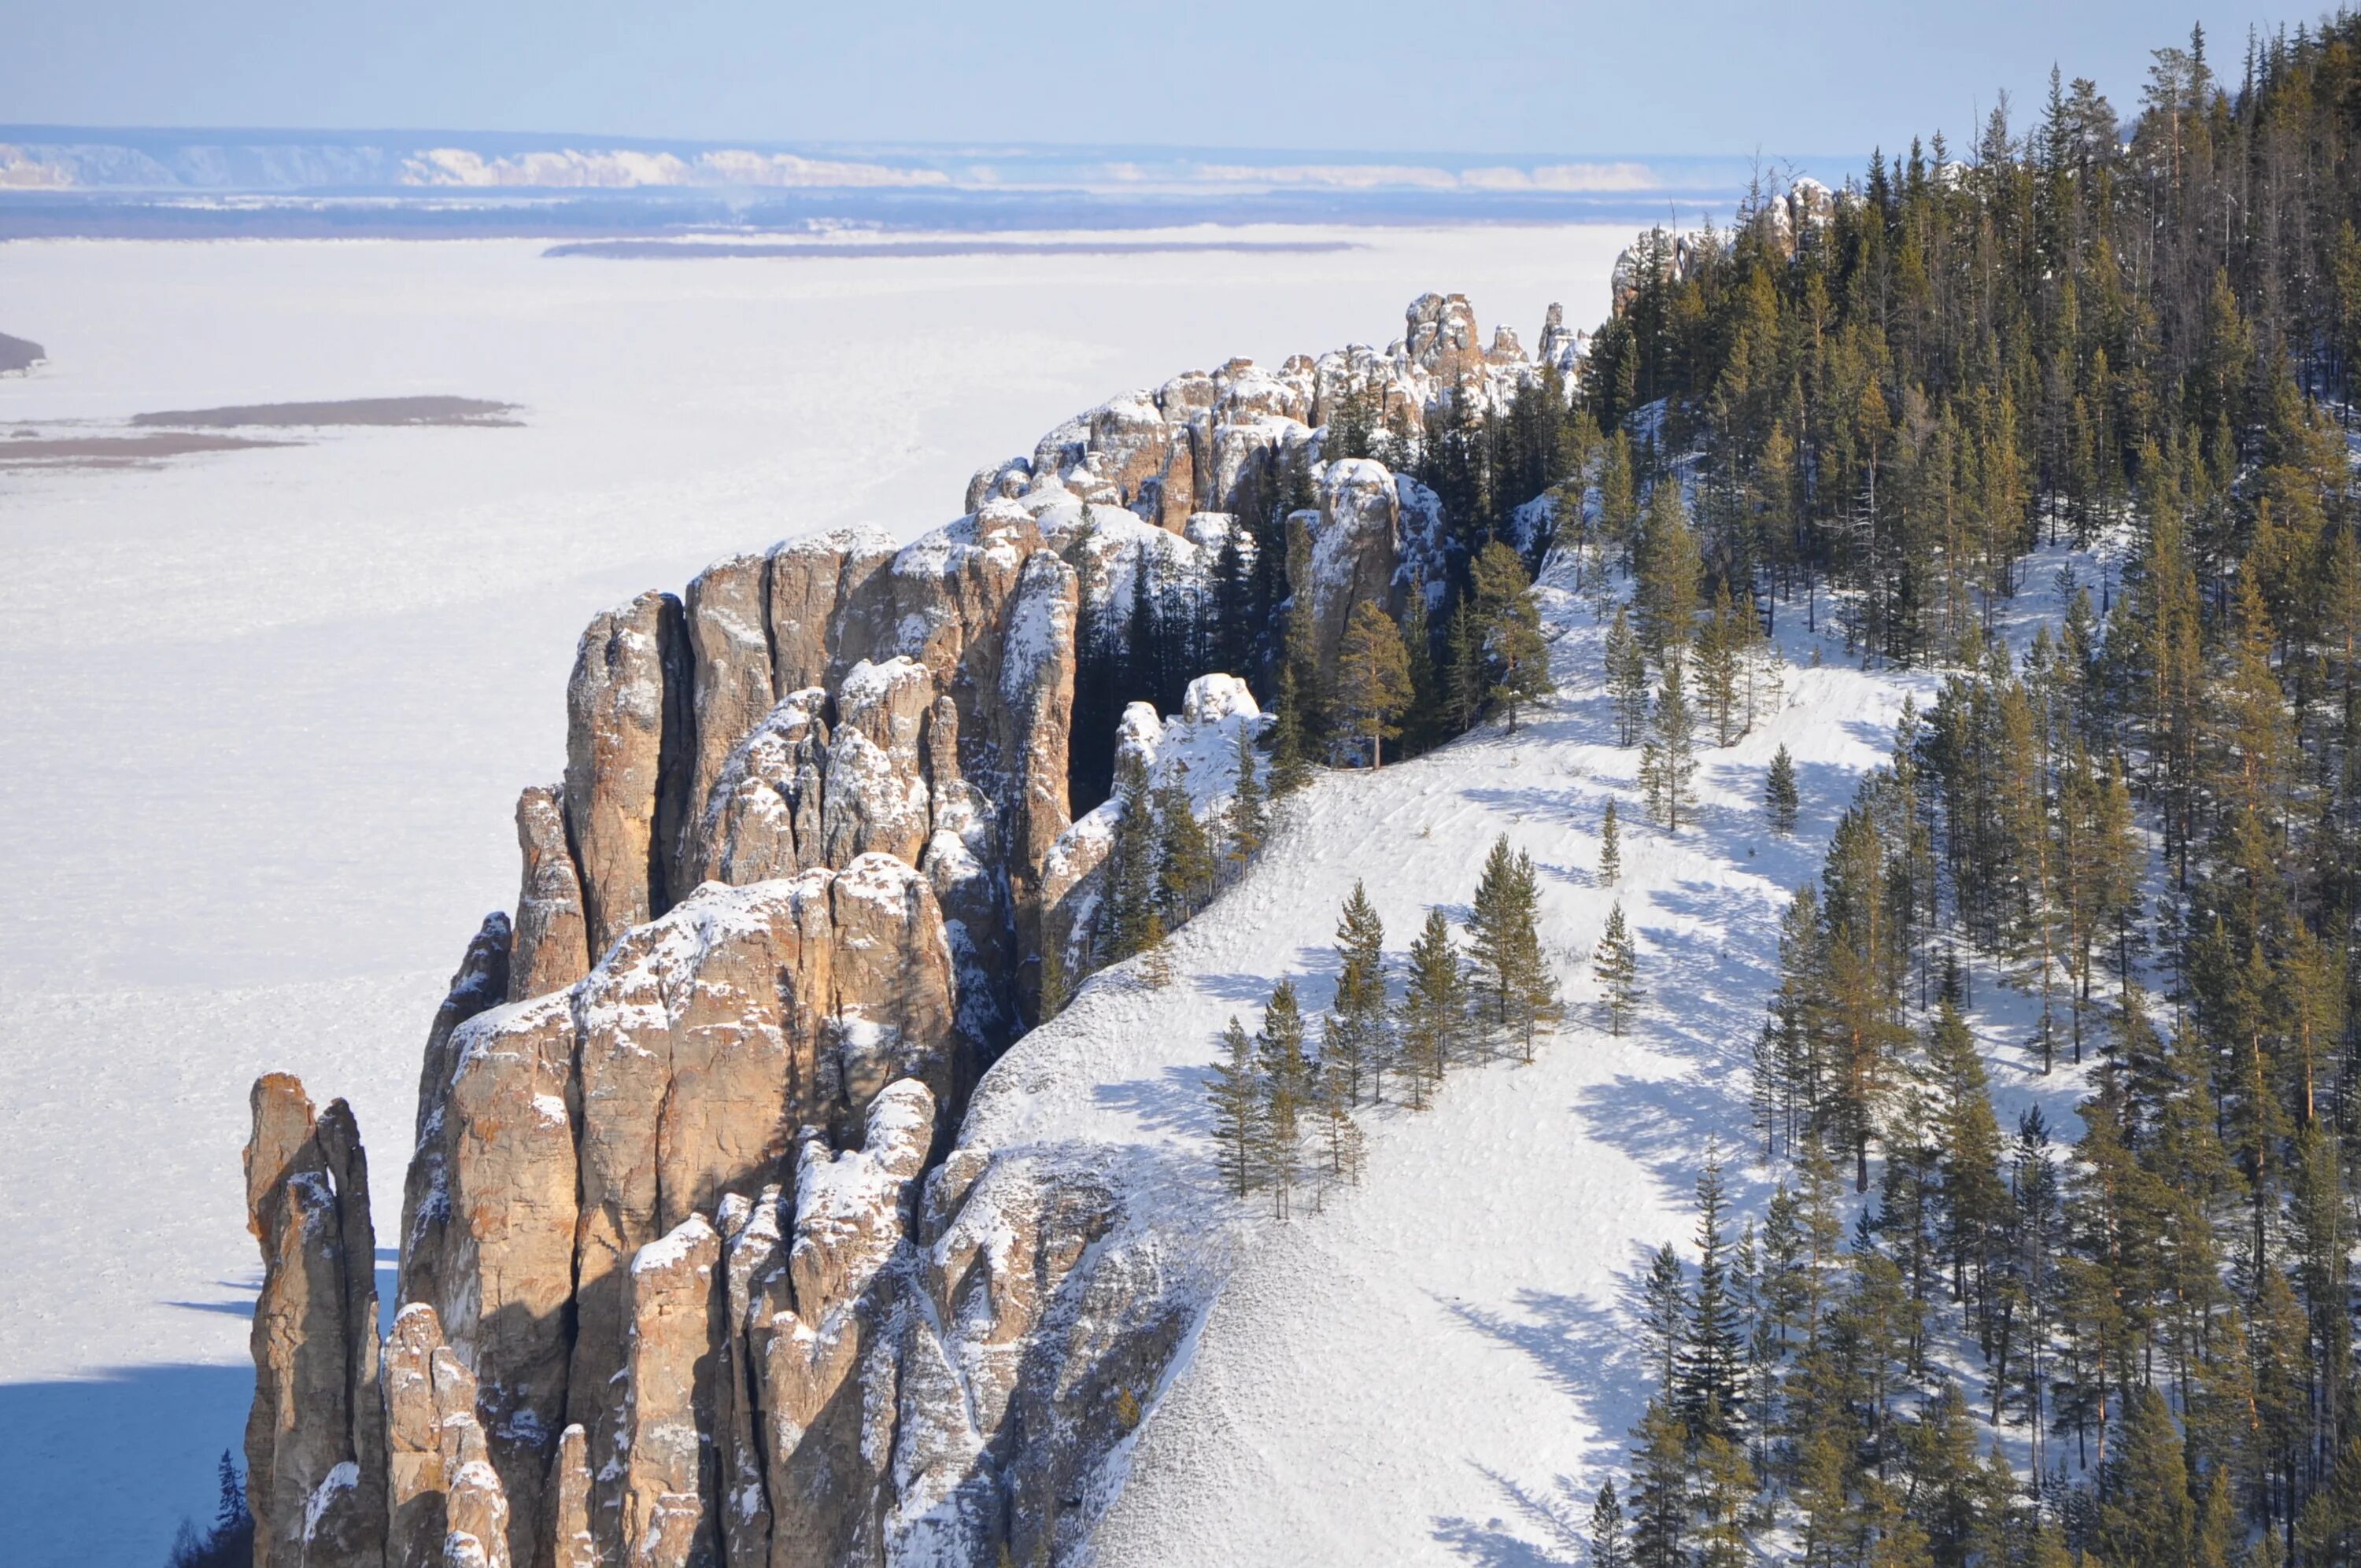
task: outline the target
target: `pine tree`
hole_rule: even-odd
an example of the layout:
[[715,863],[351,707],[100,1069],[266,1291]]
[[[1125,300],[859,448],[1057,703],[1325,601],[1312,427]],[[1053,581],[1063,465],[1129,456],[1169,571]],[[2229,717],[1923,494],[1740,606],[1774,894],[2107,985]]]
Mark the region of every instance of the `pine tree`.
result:
[[1362,1168],[1365,1138],[1353,1114],[1355,1102],[1351,1074],[1344,1061],[1331,1061],[1323,1050],[1318,1076],[1318,1104],[1329,1175],[1357,1185]]
[[1469,950],[1485,1009],[1496,1027],[1507,1026],[1515,982],[1519,916],[1516,858],[1504,833],[1488,852],[1473,898],[1469,927]]
[[1106,866],[1099,945],[1108,962],[1118,962],[1146,949],[1150,925],[1155,916],[1157,864],[1155,820],[1146,772],[1136,765],[1127,765],[1117,784],[1120,807]]
[[1268,808],[1249,726],[1242,723],[1236,730],[1235,757],[1236,782],[1226,818],[1229,858],[1235,870],[1242,870],[1260,850],[1268,830]]
[[1337,718],[1345,729],[1367,739],[1370,767],[1379,766],[1382,740],[1399,738],[1404,731],[1398,721],[1411,706],[1414,696],[1409,657],[1400,632],[1392,620],[1373,601],[1364,600],[1355,605],[1337,659],[1335,706]]
[[1434,657],[1426,591],[1422,581],[1415,581],[1408,595],[1399,632],[1404,648],[1411,697],[1401,718],[1403,755],[1415,756],[1433,748],[1447,735],[1444,693]]
[[1687,1321],[1676,1362],[1675,1409],[1693,1434],[1726,1438],[1734,1434],[1742,1399],[1740,1379],[1741,1328],[1730,1277],[1729,1240],[1725,1231],[1727,1201],[1718,1151],[1709,1146],[1697,1182],[1698,1220],[1697,1236],[1700,1263],[1697,1288],[1687,1300]]
[[1212,898],[1218,874],[1213,840],[1197,818],[1186,786],[1177,779],[1155,792],[1159,852],[1158,871],[1157,906],[1166,930],[1173,929],[1195,915]]
[[1606,678],[1616,713],[1618,744],[1628,747],[1639,742],[1647,720],[1649,689],[1646,654],[1631,627],[1626,611],[1619,605],[1606,640]]
[[2107,1563],[2187,1563],[2195,1534],[2194,1503],[2190,1492],[2181,1439],[2163,1398],[2152,1388],[2142,1387],[2129,1396],[2119,1442],[2110,1458],[2107,1483],[2099,1511],[2097,1551]]
[[1346,1075],[1349,1104],[1358,1104],[1367,1077],[1377,1099],[1382,1102],[1382,1076],[1389,1057],[1387,982],[1383,957],[1383,925],[1359,882],[1342,908],[1336,934],[1340,967],[1334,1001],[1323,1047],[1323,1056],[1334,1057]]
[[1063,938],[1046,933],[1039,961],[1036,1024],[1046,1024],[1063,1011],[1071,999],[1072,986],[1065,959]]
[[1303,1049],[1304,1029],[1299,1001],[1291,980],[1282,979],[1272,991],[1256,1043],[1263,1101],[1257,1124],[1261,1136],[1257,1162],[1261,1180],[1273,1187],[1275,1217],[1288,1219],[1292,1191],[1301,1168],[1301,1116],[1309,1105],[1313,1086]]
[[1684,691],[1681,665],[1675,663],[1666,667],[1652,717],[1650,738],[1643,749],[1641,776],[1653,818],[1669,832],[1675,832],[1695,804],[1693,780],[1697,765],[1695,755],[1694,727]]
[[1626,1538],[1623,1512],[1611,1478],[1601,1483],[1591,1511],[1588,1534],[1588,1568],[1631,1568],[1630,1546]]
[[1640,541],[1634,598],[1639,639],[1652,659],[1667,671],[1682,663],[1691,638],[1699,600],[1703,567],[1698,545],[1677,482],[1661,481],[1653,488]]
[[1151,907],[1144,938],[1144,943],[1136,969],[1137,980],[1150,990],[1162,990],[1170,986],[1175,977],[1175,970],[1161,911]]
[[1715,745],[1728,748],[1744,733],[1746,714],[1740,692],[1742,636],[1726,583],[1718,589],[1710,617],[1698,636],[1696,659],[1701,702]]
[[1600,844],[1598,865],[1598,880],[1603,886],[1614,886],[1619,880],[1620,872],[1620,828],[1616,800],[1610,797],[1605,805],[1599,831]]
[[1532,597],[1530,579],[1514,548],[1497,540],[1486,545],[1472,566],[1475,602],[1482,635],[1482,645],[1495,674],[1487,699],[1506,711],[1510,734],[1516,730],[1521,705],[1541,699],[1554,689],[1548,667],[1548,646],[1542,632],[1538,609]]
[[1466,1027],[1467,1003],[1461,957],[1442,910],[1430,908],[1420,937],[1411,944],[1400,1030],[1405,1071],[1413,1108],[1422,1108],[1426,1086],[1439,1084],[1447,1065],[1457,1051]]
[[1620,902],[1613,905],[1593,959],[1594,972],[1600,988],[1602,1007],[1607,1015],[1611,1035],[1619,1037],[1636,1013],[1643,994],[1637,981],[1637,954]]
[[1280,801],[1310,783],[1312,772],[1309,728],[1301,702],[1297,670],[1291,662],[1282,667],[1279,679],[1279,692],[1272,727],[1272,751],[1268,780],[1270,798]]
[[1697,1568],[1746,1568],[1756,1560],[1745,1530],[1757,1484],[1742,1447],[1729,1435],[1727,1420],[1710,1406],[1706,1413],[1715,1421],[1697,1435],[1695,1500],[1698,1527],[1696,1533]]
[[1473,728],[1483,716],[1491,683],[1479,621],[1469,597],[1462,595],[1448,623],[1446,637],[1446,666],[1444,684],[1445,713],[1454,732],[1464,732]]
[[1772,830],[1782,837],[1790,836],[1795,830],[1799,812],[1799,796],[1793,761],[1784,742],[1774,754],[1766,775],[1764,789],[1764,806]]
[[1631,1561],[1634,1568],[1686,1568],[1686,1540],[1690,1513],[1688,1434],[1662,1398],[1648,1402],[1639,1431],[1631,1480],[1634,1522]]
[[1220,1036],[1224,1054],[1216,1060],[1208,1093],[1213,1117],[1219,1170],[1235,1196],[1244,1198],[1262,1178],[1264,1095],[1256,1060],[1254,1043],[1234,1014]]
[[1650,1256],[1649,1268],[1641,1284],[1642,1327],[1646,1336],[1646,1363],[1666,1401],[1674,1399],[1688,1321],[1689,1309],[1684,1271],[1674,1244],[1666,1242]]

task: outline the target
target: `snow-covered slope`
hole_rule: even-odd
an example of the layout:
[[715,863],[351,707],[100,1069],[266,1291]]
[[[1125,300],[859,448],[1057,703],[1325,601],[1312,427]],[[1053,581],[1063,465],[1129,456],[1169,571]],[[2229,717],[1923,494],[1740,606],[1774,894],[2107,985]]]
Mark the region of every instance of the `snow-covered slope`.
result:
[[[1288,808],[1282,829],[1245,879],[1173,938],[1174,983],[1151,990],[1123,968],[1099,975],[1060,1019],[1022,1040],[980,1091],[967,1138],[1122,1175],[1133,1220],[1161,1255],[1188,1255],[1200,1312],[1137,1438],[1115,1462],[1092,1559],[1100,1563],[1577,1562],[1575,1522],[1620,1454],[1643,1400],[1630,1292],[1642,1248],[1688,1237],[1696,1172],[1718,1139],[1741,1210],[1760,1208],[1767,1173],[1748,1164],[1747,1062],[1776,972],[1778,917],[1792,889],[1817,878],[1827,836],[1863,773],[1884,762],[1905,696],[1929,700],[1930,675],[1852,668],[1824,628],[1818,668],[1801,616],[1782,616],[1785,702],[1737,746],[1701,752],[1698,825],[1669,836],[1647,825],[1635,778],[1639,751],[1615,746],[1598,623],[1554,566],[1541,583],[1561,695],[1510,736],[1496,725],[1406,765],[1324,776]],[[1273,1222],[1267,1199],[1232,1200],[1215,1178],[1206,1093],[1216,1031],[1233,1013],[1252,1028],[1274,981],[1294,976],[1309,1014],[1331,1000],[1338,906],[1358,879],[1378,905],[1397,961],[1431,904],[1462,919],[1484,854],[1501,833],[1541,869],[1544,942],[1555,959],[1570,1016],[1530,1067],[1506,1058],[1455,1070],[1430,1110],[1364,1113],[1370,1141],[1363,1180],[1300,1198],[1292,1222]],[[1647,1004],[1635,1030],[1611,1039],[1598,1016],[1587,954],[1619,900],[1637,932]],[[1769,758],[1784,743],[1796,761],[1805,814],[1794,839],[1770,834],[1758,804]],[[1624,825],[1619,883],[1598,880],[1598,821],[1610,796]],[[2014,1060],[1993,1063],[2004,1113],[2028,1088]]]

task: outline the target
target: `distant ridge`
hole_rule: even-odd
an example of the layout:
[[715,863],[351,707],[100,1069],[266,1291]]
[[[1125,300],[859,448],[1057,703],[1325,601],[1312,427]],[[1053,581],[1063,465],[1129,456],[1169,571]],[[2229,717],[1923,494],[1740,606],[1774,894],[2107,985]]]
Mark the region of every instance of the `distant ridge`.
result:
[[691,231],[814,232],[844,226],[956,232],[1266,224],[1392,225],[1444,222],[1692,224],[1733,214],[1757,168],[1750,158],[1338,152],[1256,148],[1119,146],[1041,147],[664,141],[598,135],[537,135],[435,130],[134,129],[0,125],[0,237],[484,237],[622,238]]

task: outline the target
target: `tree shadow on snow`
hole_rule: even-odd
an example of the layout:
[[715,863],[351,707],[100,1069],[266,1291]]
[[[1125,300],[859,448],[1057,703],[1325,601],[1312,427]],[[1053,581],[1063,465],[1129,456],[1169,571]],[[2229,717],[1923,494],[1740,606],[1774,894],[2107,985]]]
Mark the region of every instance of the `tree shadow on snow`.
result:
[[172,1364],[96,1369],[84,1378],[0,1384],[0,1468],[20,1498],[39,1499],[39,1506],[14,1510],[5,1560],[22,1568],[78,1568],[89,1564],[162,1564],[183,1517],[202,1524],[213,1516],[217,1497],[217,1462],[225,1450],[237,1451],[255,1383],[248,1365]]
[[1484,1465],[1474,1465],[1503,1497],[1512,1514],[1549,1541],[1545,1547],[1510,1530],[1506,1519],[1497,1516],[1481,1522],[1456,1517],[1437,1519],[1433,1537],[1469,1562],[1491,1568],[1574,1568],[1587,1560],[1586,1533],[1581,1522],[1587,1508],[1569,1477],[1558,1475],[1548,1494],[1537,1493]]
[[1093,1098],[1100,1105],[1131,1114],[1146,1130],[1180,1133],[1194,1138],[1210,1140],[1213,1134],[1208,1094],[1212,1068],[1168,1064],[1158,1077],[1102,1083],[1093,1087]]

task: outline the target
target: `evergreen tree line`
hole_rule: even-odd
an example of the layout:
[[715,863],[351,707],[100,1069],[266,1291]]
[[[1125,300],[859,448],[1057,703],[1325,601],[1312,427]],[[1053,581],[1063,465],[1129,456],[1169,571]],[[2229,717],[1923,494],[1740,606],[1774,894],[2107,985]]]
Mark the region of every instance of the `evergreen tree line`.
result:
[[2191,512],[2185,546],[2200,588],[2220,603],[2266,499],[2289,567],[2315,568],[2348,521],[2321,492],[2299,433],[2318,421],[2313,396],[2349,403],[2361,355],[2361,17],[2345,16],[2250,42],[2236,80],[2220,77],[2198,32],[2185,48],[2159,49],[2129,126],[2090,81],[2053,82],[2037,122],[2021,133],[1998,106],[1963,161],[1938,137],[1848,182],[1829,222],[1785,240],[1766,219],[1767,190],[1752,196],[1731,231],[1692,237],[1677,268],[1668,236],[1642,239],[1631,297],[1596,336],[1582,400],[1608,436],[1646,431],[1625,472],[1695,450],[1699,515],[1716,575],[1787,598],[1833,586],[1843,627],[1858,645],[1901,662],[1947,659],[2020,587],[2017,561],[2038,536],[2091,538],[2166,488]]
[[1396,997],[1382,922],[1359,883],[1342,908],[1336,933],[1338,972],[1334,998],[1314,1050],[1293,980],[1280,980],[1252,1035],[1235,1014],[1222,1032],[1208,1093],[1221,1177],[1237,1197],[1268,1190],[1276,1218],[1289,1217],[1298,1188],[1357,1179],[1364,1137],[1356,1119],[1363,1107],[1385,1103],[1388,1074],[1392,1075],[1396,1100],[1416,1112],[1426,1109],[1450,1068],[1510,1055],[1531,1063],[1539,1036],[1562,1017],[1555,974],[1538,934],[1538,876],[1528,854],[1512,852],[1504,835],[1488,853],[1473,901],[1464,947],[1443,909],[1432,907],[1400,967],[1400,992]]
[[[1679,277],[1655,254],[1630,306],[1601,336],[1585,400],[1619,435],[1640,408],[1693,477],[1708,573],[1783,596],[1834,588],[1840,622],[1866,652],[1949,667],[1929,709],[1904,713],[1891,755],[1839,819],[1820,879],[1785,914],[1779,987],[1757,1045],[1753,1113],[1777,1189],[1757,1229],[1701,1218],[1697,1255],[1725,1252],[1713,1291],[1675,1255],[1660,1274],[1670,1351],[1623,1494],[1599,1499],[1602,1562],[1734,1561],[1732,1541],[1795,1540],[1807,1563],[2344,1563],[2361,1560],[2361,1433],[2353,1357],[2352,1256],[2361,860],[2361,543],[2340,422],[2353,386],[2358,23],[2344,17],[2254,44],[2235,91],[2214,78],[2201,39],[2161,52],[2127,137],[2090,83],[2057,88],[2036,132],[2018,140],[1997,115],[1966,168],[1936,148],[1872,170],[1790,261],[1752,222],[1693,249]],[[2003,1129],[1969,1020],[1977,985],[2009,986],[2037,1003],[2011,1047],[2034,1069],[2081,1065],[2080,1136],[2064,1138],[2035,1113]],[[2062,612],[2015,657],[1991,633],[2044,535],[2104,536],[2116,567],[2097,582],[2057,581]],[[1718,1375],[1730,1336],[1697,1317],[1707,1296],[1734,1298],[1739,1373]],[[1792,764],[1764,792],[1773,817],[1796,811]]]

